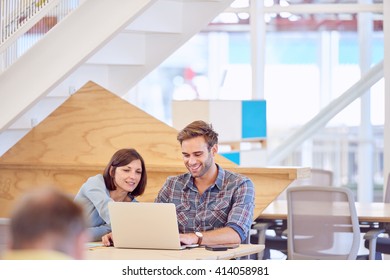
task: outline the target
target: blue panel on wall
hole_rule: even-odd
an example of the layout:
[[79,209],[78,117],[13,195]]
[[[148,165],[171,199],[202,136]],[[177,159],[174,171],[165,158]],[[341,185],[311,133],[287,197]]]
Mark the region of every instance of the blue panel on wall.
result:
[[266,100],[250,100],[246,101],[242,101],[242,139],[249,138],[264,138],[267,136],[266,121]]
[[238,152],[232,152],[230,153],[220,153],[220,155],[221,155],[235,163],[239,165],[240,163],[240,153]]

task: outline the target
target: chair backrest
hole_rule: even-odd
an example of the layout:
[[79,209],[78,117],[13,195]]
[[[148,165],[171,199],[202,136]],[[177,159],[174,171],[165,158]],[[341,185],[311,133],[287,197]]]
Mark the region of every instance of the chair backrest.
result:
[[385,193],[384,196],[384,203],[390,203],[390,174],[389,172],[387,180]]
[[333,184],[333,172],[329,170],[319,169],[312,168],[310,174],[311,172],[311,176],[307,178],[302,179],[298,179],[292,182],[289,186],[332,186]]
[[[390,174],[389,172],[386,184],[386,188],[385,190],[383,202],[386,203],[390,203]],[[380,227],[384,229],[385,229],[386,233],[388,233],[390,236],[390,223],[380,223]]]
[[8,218],[0,218],[0,258],[1,260],[1,256],[8,246],[9,238],[10,234],[9,233],[9,222],[10,222]]
[[292,187],[287,189],[288,216],[287,224],[288,232],[288,259],[356,259],[358,253],[360,241],[360,229],[352,191],[346,188],[340,187],[302,186],[304,187]]
[[288,185],[288,188],[277,198],[282,199],[286,199],[286,190],[291,187],[302,186],[333,186],[333,172],[329,170],[319,169],[312,168],[310,171],[310,177],[301,179],[297,179]]

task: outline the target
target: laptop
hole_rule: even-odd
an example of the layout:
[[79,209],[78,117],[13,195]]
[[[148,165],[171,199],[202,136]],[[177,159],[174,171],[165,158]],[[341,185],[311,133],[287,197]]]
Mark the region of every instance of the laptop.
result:
[[141,202],[137,203],[121,202],[108,202],[108,208],[111,222],[111,226],[114,242],[114,247],[119,248],[162,249],[169,249],[178,250],[196,246],[198,245],[181,245],[179,237],[179,233],[176,212],[176,206],[172,203],[163,203]]

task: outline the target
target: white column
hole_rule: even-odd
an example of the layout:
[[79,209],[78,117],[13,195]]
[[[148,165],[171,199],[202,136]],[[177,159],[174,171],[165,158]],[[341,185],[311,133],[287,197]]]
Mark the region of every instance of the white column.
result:
[[[373,198],[373,138],[371,120],[371,104],[370,89],[360,98],[361,102],[361,118],[359,134],[358,157],[358,185],[357,200],[361,202],[372,202]],[[372,14],[368,12],[363,12],[358,14],[358,30],[360,54],[359,60],[361,76],[362,76],[370,69],[371,63],[371,50],[373,25],[372,20]],[[372,0],[359,0],[359,3],[364,4],[372,4]]]
[[264,18],[264,5],[263,1],[251,0],[250,4],[251,12],[250,10],[251,44],[251,55],[252,77],[252,99],[264,99],[264,93],[265,51],[265,46],[266,26]]
[[210,94],[209,96],[211,100],[220,99],[224,99],[224,97],[220,95],[220,90],[223,85],[226,74],[228,63],[228,51],[229,53],[228,44],[228,34],[224,33],[210,32],[208,36],[209,46],[208,44],[209,52],[208,69],[208,73],[210,84]]
[[306,167],[307,166],[313,166],[313,143],[312,139],[307,139],[309,140],[304,141],[302,145],[301,154],[301,165]]
[[[387,175],[390,171],[390,55],[389,51],[390,45],[390,1],[383,1],[383,9],[384,41],[384,51],[385,49],[384,58],[384,73],[385,105],[384,137],[384,177],[387,181]],[[385,182],[384,186],[386,186],[386,180]]]
[[319,105],[319,109],[321,109],[327,105],[332,99],[331,93],[332,91],[332,77],[331,79],[332,73],[333,65],[333,61],[332,50],[333,52],[332,36],[329,31],[323,31],[319,33],[320,46],[321,44],[320,55],[319,65],[320,71],[320,86]]

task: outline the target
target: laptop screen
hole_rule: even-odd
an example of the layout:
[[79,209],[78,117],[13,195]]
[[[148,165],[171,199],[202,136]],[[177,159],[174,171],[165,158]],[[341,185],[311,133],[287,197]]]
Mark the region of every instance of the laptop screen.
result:
[[124,202],[110,202],[108,205],[114,242],[114,246],[118,248],[138,248],[161,249],[182,249],[180,242],[175,204],[171,203],[162,203],[142,202],[138,203]]

